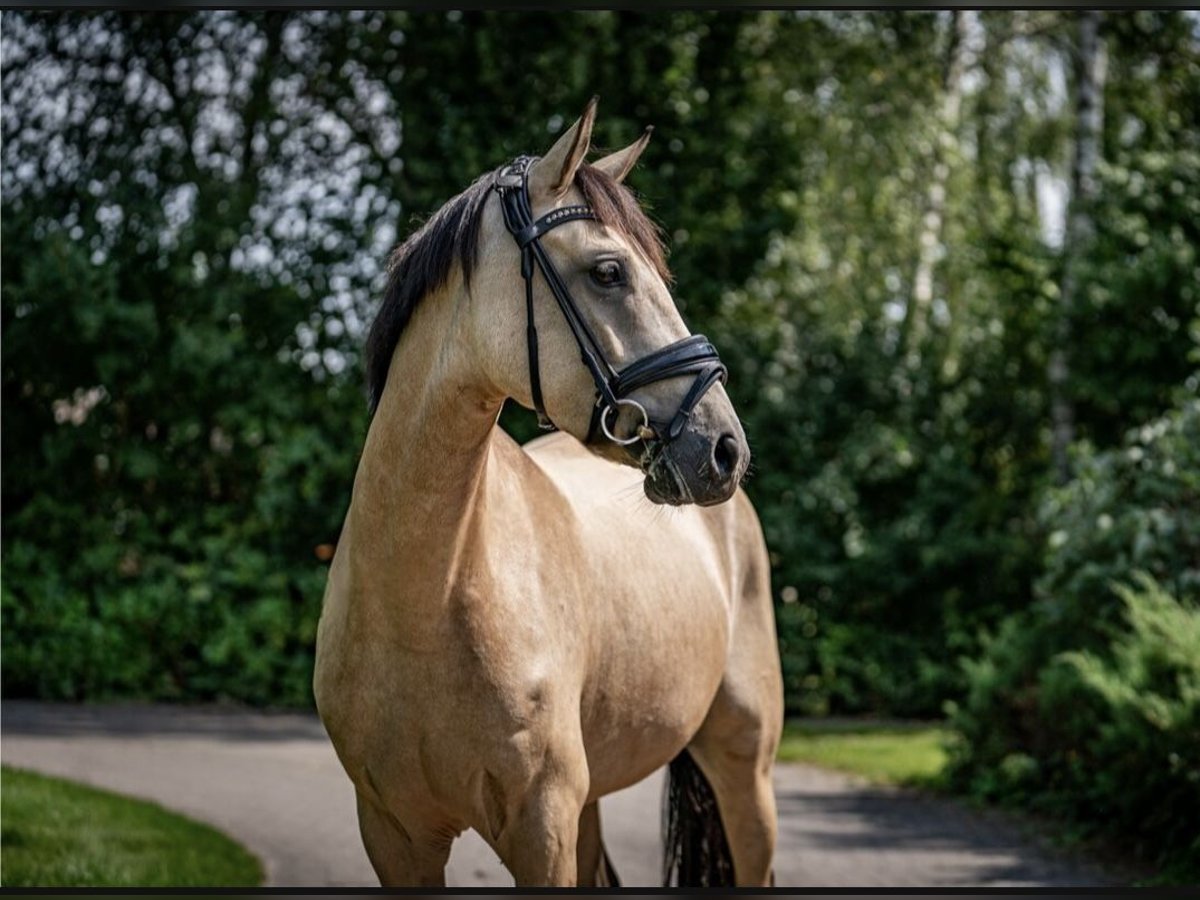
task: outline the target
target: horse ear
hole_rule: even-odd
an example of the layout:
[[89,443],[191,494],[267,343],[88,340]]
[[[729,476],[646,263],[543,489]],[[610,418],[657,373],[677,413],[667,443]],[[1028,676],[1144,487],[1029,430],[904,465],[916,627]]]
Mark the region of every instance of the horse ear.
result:
[[581,117],[560,137],[549,151],[531,169],[529,179],[531,192],[546,192],[556,198],[563,195],[573,182],[576,172],[590,148],[590,141],[599,97],[593,96],[587,105]]
[[593,165],[604,172],[620,184],[636,164],[647,145],[653,131],[653,126],[648,126],[642,135],[635,142],[623,149],[612,153],[596,161]]

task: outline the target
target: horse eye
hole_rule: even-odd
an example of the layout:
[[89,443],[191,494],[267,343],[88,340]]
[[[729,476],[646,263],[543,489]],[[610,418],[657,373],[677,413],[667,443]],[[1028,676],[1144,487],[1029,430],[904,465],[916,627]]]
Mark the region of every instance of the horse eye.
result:
[[624,280],[621,264],[614,260],[605,260],[595,265],[591,271],[591,276],[594,282],[603,287],[609,287],[619,284]]

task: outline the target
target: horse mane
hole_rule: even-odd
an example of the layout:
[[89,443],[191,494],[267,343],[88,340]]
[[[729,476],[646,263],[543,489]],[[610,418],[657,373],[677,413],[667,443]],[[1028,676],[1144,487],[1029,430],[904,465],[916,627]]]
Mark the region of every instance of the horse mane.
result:
[[[394,352],[419,302],[448,282],[456,260],[468,289],[477,259],[482,211],[498,173],[498,169],[479,178],[444,205],[390,254],[384,297],[366,339],[365,354],[370,410],[373,414],[381,398]],[[644,254],[664,281],[671,282],[661,230],[650,220],[631,191],[594,166],[583,163],[576,172],[576,183],[600,223],[617,231],[633,242]]]

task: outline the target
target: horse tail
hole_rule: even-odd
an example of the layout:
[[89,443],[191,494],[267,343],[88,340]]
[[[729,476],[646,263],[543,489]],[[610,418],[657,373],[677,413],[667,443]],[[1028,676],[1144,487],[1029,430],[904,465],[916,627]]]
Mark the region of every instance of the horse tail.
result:
[[664,886],[692,887],[731,886],[735,885],[733,861],[712,787],[686,748],[670,762],[664,814]]
[[602,843],[601,850],[600,873],[598,873],[597,886],[602,887],[618,888],[622,887],[620,879],[606,849]]

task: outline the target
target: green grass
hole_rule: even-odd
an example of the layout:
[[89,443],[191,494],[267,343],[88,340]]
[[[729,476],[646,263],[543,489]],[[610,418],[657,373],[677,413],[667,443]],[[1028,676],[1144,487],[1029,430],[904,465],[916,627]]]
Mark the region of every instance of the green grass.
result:
[[258,886],[263,878],[259,862],[245,849],[218,831],[149,803],[65,781],[3,766],[0,771],[0,884],[7,888],[19,886]]
[[886,723],[859,721],[796,720],[786,723],[778,757],[781,761],[802,762],[856,774],[875,782],[929,787],[937,784],[947,762],[947,746],[953,734],[949,729],[935,724],[913,723]]

